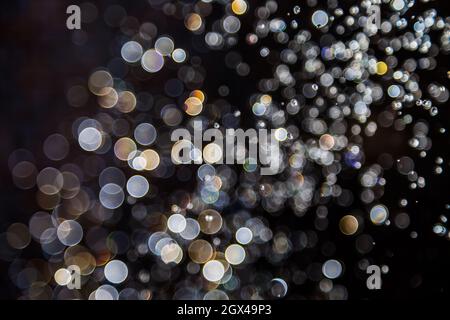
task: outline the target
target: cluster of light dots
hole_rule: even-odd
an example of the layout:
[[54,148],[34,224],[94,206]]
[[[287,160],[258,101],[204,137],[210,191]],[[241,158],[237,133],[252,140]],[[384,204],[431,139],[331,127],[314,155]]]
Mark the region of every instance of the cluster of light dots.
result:
[[[26,298],[80,298],[98,300],[170,298],[185,299],[276,299],[286,297],[291,289],[311,280],[321,295],[329,299],[347,299],[348,291],[340,277],[350,269],[328,242],[327,253],[321,260],[304,267],[290,263],[288,257],[304,249],[319,246],[319,232],[326,230],[344,239],[353,239],[357,253],[368,256],[376,243],[370,232],[373,228],[409,229],[408,199],[401,198],[397,208],[389,208],[382,201],[387,181],[383,176],[385,171],[393,170],[406,179],[410,189],[425,188],[429,172],[419,172],[414,159],[414,151],[424,159],[432,148],[431,127],[424,117],[435,117],[450,97],[448,88],[437,81],[423,87],[419,73],[435,69],[437,51],[450,52],[450,27],[447,19],[431,8],[406,19],[405,12],[414,9],[414,1],[398,0],[388,1],[390,10],[382,10],[379,29],[367,24],[370,1],[362,1],[344,10],[336,0],[323,9],[315,0],[292,6],[289,12],[281,12],[277,1],[269,0],[256,4],[243,0],[215,3],[203,0],[179,9],[175,3],[149,0],[148,4],[170,18],[182,16],[183,33],[168,36],[152,22],[140,23],[117,5],[109,6],[104,15],[105,23],[112,28],[120,27],[122,40],[114,48],[129,73],[120,77],[112,67],[95,69],[90,75],[86,85],[74,85],[67,92],[68,104],[77,108],[89,105],[97,110],[97,114],[75,119],[68,133],[50,135],[43,143],[43,151],[50,164],[39,168],[32,153],[21,148],[10,156],[9,164],[15,185],[23,190],[34,190],[39,210],[31,215],[27,224],[13,222],[4,234],[9,247],[1,256],[12,257],[35,241],[39,244],[47,260],[14,265],[10,273]],[[234,166],[217,164],[223,156],[223,149],[215,142],[205,143],[200,151],[191,143],[170,141],[170,130],[182,127],[193,130],[193,119],[202,121],[203,129],[237,127],[244,110],[253,117],[254,129],[274,129],[274,136],[281,147],[280,174],[272,176],[258,176],[257,165],[246,163],[241,173]],[[252,72],[252,61],[245,62],[236,48],[238,42],[257,49],[255,59],[259,65],[273,71],[272,76],[254,80],[258,91],[247,97],[249,105],[235,106],[224,100],[230,92],[226,82],[218,88],[219,100],[201,88],[207,77],[222,77],[213,70],[204,70],[196,52],[197,44],[188,49],[179,48],[177,37],[201,39],[203,50],[225,51],[225,65],[239,76],[246,77]],[[410,153],[403,155],[380,154],[375,163],[367,162],[364,141],[390,126],[397,131],[411,132],[408,143]],[[315,215],[314,231],[270,224],[267,216],[275,217],[288,213],[299,219],[306,215]],[[151,87],[137,90],[139,81],[167,78],[174,69],[177,75],[165,82],[163,91],[150,95]],[[65,287],[73,280],[70,265],[80,269],[82,290],[69,290]],[[355,172],[356,193],[341,185],[341,173]],[[205,161],[197,166],[185,166],[182,159],[170,160],[182,149],[189,150],[189,163],[201,158]],[[286,262],[286,270],[260,272],[254,266],[262,259],[276,267]],[[450,239],[443,214],[431,230]],[[432,174],[439,175],[445,171],[447,158],[437,156]],[[345,210],[332,225],[328,204],[336,204]],[[163,294],[151,288],[172,281],[173,290]],[[168,194],[161,191],[164,179],[178,183]],[[211,12],[221,6],[222,18],[212,21]],[[96,6],[88,2],[83,9],[95,16]],[[195,188],[184,190],[184,184],[192,178],[197,182]],[[424,112],[422,119],[414,119],[411,107]],[[406,58],[398,58],[395,53],[401,50],[412,54]],[[369,261],[365,258],[357,266],[363,273]],[[133,230],[124,232],[114,227],[123,225]],[[71,160],[74,152],[81,152],[82,157]],[[151,257],[151,264],[135,263]],[[246,149],[235,152],[245,159]],[[440,33],[438,37],[429,37],[431,31]],[[410,230],[411,239],[418,236],[416,231]],[[439,128],[439,134],[446,134],[446,128]],[[349,40],[339,40],[344,33]]]

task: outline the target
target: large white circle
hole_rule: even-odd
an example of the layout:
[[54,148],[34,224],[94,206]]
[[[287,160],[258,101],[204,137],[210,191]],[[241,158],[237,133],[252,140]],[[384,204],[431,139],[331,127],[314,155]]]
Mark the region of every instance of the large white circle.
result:
[[136,198],[140,198],[146,195],[149,190],[149,184],[147,180],[147,179],[142,176],[138,175],[136,175],[131,177],[128,181],[126,186],[128,193],[132,196]]
[[229,246],[228,246],[226,250],[225,251],[225,257],[228,262],[233,265],[237,265],[242,263],[245,259],[246,255],[245,251],[243,247],[237,244],[233,244]]
[[329,19],[328,15],[325,11],[321,10],[318,10],[314,12],[312,16],[312,22],[315,27],[320,28],[324,26],[328,23]]
[[105,278],[110,282],[115,284],[122,283],[127,278],[128,274],[128,269],[125,263],[119,260],[111,260],[111,261],[107,263],[104,269]]
[[184,230],[180,233],[181,237],[182,237],[187,240],[192,240],[196,238],[199,235],[200,231],[200,226],[196,219],[188,218],[186,220],[186,226]]
[[210,260],[212,261],[208,261],[204,266],[202,272],[204,277],[209,281],[214,282],[220,281],[224,275],[225,271],[224,267],[222,263],[216,260]]
[[164,59],[162,55],[154,49],[150,49],[145,52],[142,57],[141,62],[142,67],[147,71],[153,73],[160,71],[164,65]]
[[186,220],[184,216],[180,214],[173,214],[168,218],[167,225],[169,229],[169,230],[175,233],[181,233],[186,227]]
[[249,228],[245,227],[241,227],[236,231],[236,235],[235,236],[237,241],[241,244],[247,244],[251,242],[253,237],[252,231]]
[[143,52],[143,48],[142,47],[138,42],[134,41],[129,41],[124,44],[121,49],[121,55],[124,60],[130,63],[134,63],[140,60],[142,56]]
[[104,207],[110,209],[115,209],[119,207],[123,203],[124,199],[124,193],[121,187],[118,185],[114,183],[106,183],[101,189],[99,195],[99,200]]
[[57,235],[60,242],[67,246],[73,246],[79,243],[81,240],[83,236],[83,229],[79,223],[77,221],[73,220],[65,220],[58,226],[57,231]]
[[322,271],[325,276],[330,279],[335,279],[337,278],[341,275],[342,271],[342,266],[340,262],[336,260],[332,259],[330,259],[324,263],[322,267]]
[[102,143],[102,136],[101,132],[97,129],[93,127],[90,127],[83,129],[80,133],[78,137],[78,141],[82,149],[86,150],[87,151],[94,151],[98,149],[101,145]]

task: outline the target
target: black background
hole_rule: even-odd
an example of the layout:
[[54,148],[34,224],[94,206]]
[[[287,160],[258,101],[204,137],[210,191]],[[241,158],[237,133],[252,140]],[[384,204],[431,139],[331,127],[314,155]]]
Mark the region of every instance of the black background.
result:
[[[80,114],[86,115],[96,110],[76,109],[69,107],[64,97],[69,85],[75,81],[85,82],[91,71],[111,59],[111,50],[108,44],[114,35],[114,30],[106,27],[100,18],[95,23],[82,26],[89,36],[88,44],[81,47],[74,45],[71,40],[72,34],[65,27],[66,6],[77,1],[54,0],[30,1],[9,1],[3,4],[0,13],[0,72],[1,76],[0,139],[0,232],[4,232],[10,224],[17,221],[27,223],[29,216],[37,210],[32,194],[19,190],[13,186],[7,160],[10,153],[17,148],[27,148],[36,155],[38,163],[42,164],[46,161],[42,153],[42,143],[48,135],[62,129]],[[397,207],[398,200],[404,197],[410,201],[407,210],[411,218],[411,225],[405,230],[375,227],[366,224],[365,232],[371,234],[377,244],[370,254],[371,261],[391,267],[389,273],[383,276],[383,289],[376,292],[368,291],[365,285],[365,275],[353,270],[362,256],[356,252],[354,241],[334,231],[340,218],[347,211],[339,207],[330,206],[330,228],[318,234],[321,242],[332,241],[337,246],[336,256],[345,261],[349,269],[339,281],[347,287],[350,299],[376,298],[381,299],[423,298],[450,295],[450,242],[433,234],[432,227],[440,215],[445,213],[445,206],[450,200],[450,185],[448,160],[450,143],[449,133],[441,134],[437,131],[442,127],[448,128],[450,115],[447,103],[440,107],[439,115],[433,118],[419,108],[411,112],[415,119],[426,119],[430,125],[430,134],[434,144],[426,159],[420,159],[416,151],[412,150],[406,145],[411,133],[407,131],[397,132],[390,128],[379,130],[375,136],[364,141],[368,163],[373,163],[381,152],[390,152],[394,158],[407,154],[415,159],[417,170],[428,178],[426,189],[410,190],[406,179],[393,170],[385,172],[384,177],[388,180],[383,201],[389,207]],[[252,69],[251,78],[242,79],[222,64],[224,52],[200,53],[207,76],[204,87],[205,92],[217,92],[217,87],[223,83],[228,83],[231,93],[228,99],[233,105],[248,106],[248,95],[256,91],[256,79],[270,76],[272,71],[254,58],[257,49],[242,45],[238,50]],[[168,21],[162,13],[151,9],[146,0],[130,1],[96,1],[100,17],[110,3],[120,3],[128,13],[142,21],[151,20],[165,33],[175,35],[184,32],[183,21]],[[448,56],[439,55],[437,69],[421,73],[421,84],[425,88],[430,81],[435,80],[447,86]],[[273,225],[314,229],[313,220],[307,215],[299,220],[287,212],[280,217],[269,219]],[[15,299],[21,294],[7,277],[8,263],[1,261],[0,266],[0,298]],[[320,248],[312,248],[290,256],[290,263],[305,265],[321,259]],[[440,15],[444,16],[449,14],[448,1],[436,1],[429,4],[418,4],[406,15],[411,15],[430,7],[438,7]],[[320,298],[313,294],[312,283],[307,282],[301,286],[291,286],[289,297]],[[434,160],[438,155],[444,158],[444,173],[439,176],[432,175]],[[279,15],[292,10],[294,2],[282,0],[278,11]],[[39,246],[33,246],[23,254],[30,257],[41,255]],[[161,181],[167,191],[173,190],[173,181]],[[143,85],[152,86],[156,92],[161,81],[151,81]],[[243,31],[250,31],[252,17],[248,15],[248,24],[243,23]],[[244,115],[244,127],[252,125],[253,119]],[[355,180],[348,179],[347,188],[353,189]],[[408,235],[414,230],[420,235],[414,240]],[[180,43],[189,41],[180,37]],[[385,110],[388,106],[381,106],[380,111]],[[266,267],[263,261],[260,267]]]

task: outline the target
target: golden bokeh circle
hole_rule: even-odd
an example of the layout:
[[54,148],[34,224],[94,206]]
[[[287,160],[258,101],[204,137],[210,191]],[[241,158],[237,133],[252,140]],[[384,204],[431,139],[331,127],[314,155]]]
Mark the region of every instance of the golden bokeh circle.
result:
[[203,233],[208,234],[214,234],[218,232],[221,228],[223,222],[220,213],[213,209],[206,209],[199,214],[198,219],[198,223],[200,224],[200,228]]
[[352,215],[344,215],[346,216],[342,217],[339,223],[339,227],[342,233],[346,235],[352,235],[356,233],[358,229],[359,225],[358,220]]
[[206,263],[206,262],[212,258],[214,252],[213,248],[209,242],[205,240],[199,239],[194,241],[190,244],[188,248],[188,252],[189,256],[193,262],[200,264]]

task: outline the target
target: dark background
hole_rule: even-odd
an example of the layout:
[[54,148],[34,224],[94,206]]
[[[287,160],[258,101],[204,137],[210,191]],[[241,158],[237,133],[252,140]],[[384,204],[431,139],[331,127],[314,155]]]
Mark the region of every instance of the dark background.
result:
[[[95,110],[75,109],[67,105],[65,94],[71,83],[86,83],[88,75],[99,66],[105,66],[112,56],[109,44],[115,33],[114,29],[106,27],[101,15],[110,3],[120,3],[130,15],[137,17],[141,21],[153,21],[161,31],[171,34],[184,32],[183,21],[168,22],[162,13],[151,9],[146,1],[94,1],[99,11],[99,18],[94,23],[81,26],[88,35],[86,46],[75,46],[72,41],[72,32],[65,28],[65,7],[78,2],[65,0],[25,1],[4,2],[0,11],[0,102],[0,232],[4,232],[10,224],[17,221],[26,223],[30,215],[37,210],[33,196],[14,187],[7,161],[9,154],[17,148],[29,149],[36,155],[38,164],[45,164],[45,158],[42,153],[42,143],[48,135],[60,131],[79,115],[87,115]],[[430,117],[428,113],[419,108],[411,112],[415,119],[424,119],[430,123],[430,136],[433,140],[433,146],[426,159],[420,159],[417,152],[406,146],[411,132],[398,132],[391,128],[379,130],[374,137],[365,140],[366,163],[374,163],[381,152],[390,152],[394,158],[409,154],[415,161],[417,171],[428,179],[425,189],[410,190],[406,179],[393,170],[384,172],[387,184],[383,201],[387,207],[398,208],[398,199],[407,198],[409,203],[407,209],[412,223],[405,231],[394,228],[381,228],[365,224],[365,232],[370,234],[377,244],[370,254],[370,259],[380,265],[385,264],[390,268],[389,274],[383,276],[383,289],[376,292],[368,291],[365,285],[365,275],[348,270],[338,282],[346,285],[350,299],[372,298],[381,299],[425,298],[450,295],[450,242],[433,234],[432,227],[440,215],[446,213],[445,205],[450,202],[450,185],[448,160],[450,144],[448,125],[450,117],[447,103],[439,108],[440,114],[436,117]],[[224,52],[201,53],[205,70],[215,70],[214,74],[208,73],[204,87],[206,92],[216,92],[220,84],[227,83],[231,93],[227,99],[234,105],[248,105],[248,96],[256,91],[257,81],[243,80],[217,61],[223,61]],[[335,230],[341,215],[346,213],[343,208],[330,206],[329,212],[336,212],[334,218],[330,215],[330,226],[328,230],[318,233],[321,242],[332,241],[336,247],[336,255],[346,262],[347,268],[355,268],[362,256],[356,252],[354,240],[330,230]],[[440,55],[436,70],[421,73],[421,83],[424,89],[432,79],[447,86],[448,56]],[[0,298],[16,299],[20,294],[8,278],[8,262],[0,261]],[[254,57],[256,50],[243,45],[239,52],[251,66],[253,76],[260,78],[269,76],[273,70],[260,66]],[[287,214],[269,221],[278,225],[314,229],[313,219],[306,217],[299,219]],[[320,259],[320,248],[311,248],[290,256],[290,263],[304,265]],[[312,283],[307,282],[301,286],[290,286],[290,297],[300,296],[314,298]],[[449,15],[447,0],[428,4],[415,6],[408,15],[423,11],[427,7],[438,7],[442,16]],[[444,157],[444,173],[438,176],[432,174],[436,156]],[[278,13],[291,11],[295,1],[282,1]],[[38,246],[24,252],[25,256],[40,256],[40,250]],[[415,230],[419,236],[414,240],[408,235]],[[446,135],[438,132],[441,126],[448,129]],[[158,82],[149,82],[154,89],[158,91]],[[358,180],[352,179],[346,187],[352,189],[352,184]],[[166,181],[167,190],[171,190],[171,181]],[[188,42],[180,37],[177,43]],[[250,116],[245,118],[251,124],[253,120]],[[242,27],[250,30],[250,24]],[[384,105],[379,111],[387,109]]]

